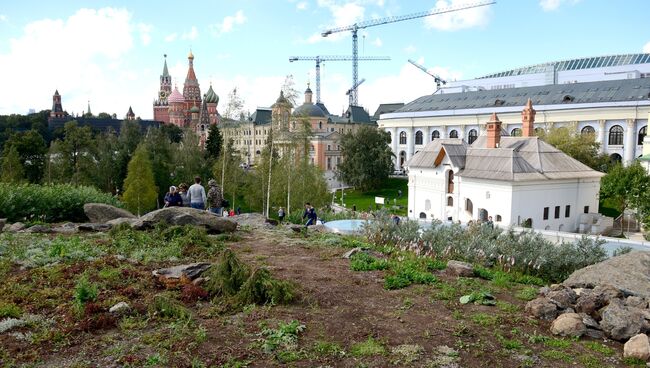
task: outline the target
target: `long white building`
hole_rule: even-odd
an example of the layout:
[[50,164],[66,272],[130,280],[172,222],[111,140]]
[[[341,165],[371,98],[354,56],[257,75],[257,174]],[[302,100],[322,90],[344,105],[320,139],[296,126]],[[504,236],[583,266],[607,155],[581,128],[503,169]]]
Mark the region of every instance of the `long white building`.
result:
[[630,54],[578,59],[543,64],[511,70],[467,81],[453,82],[449,88],[421,97],[390,113],[382,114],[377,124],[391,134],[391,147],[396,156],[395,165],[396,170],[402,169],[406,161],[429,142],[436,139],[457,138],[471,145],[485,130],[485,123],[493,112],[498,113],[504,130],[511,136],[520,135],[522,127],[520,116],[521,107],[530,98],[538,111],[534,129],[547,129],[553,126],[567,126],[583,133],[593,133],[601,146],[601,152],[627,164],[642,155],[643,140],[647,133],[648,118],[650,109],[650,54]]

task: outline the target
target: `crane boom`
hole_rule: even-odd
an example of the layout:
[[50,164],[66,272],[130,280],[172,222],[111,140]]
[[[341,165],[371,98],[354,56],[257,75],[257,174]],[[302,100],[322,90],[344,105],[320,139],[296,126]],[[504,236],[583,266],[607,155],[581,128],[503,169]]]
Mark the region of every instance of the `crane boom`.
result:
[[410,59],[407,61],[424,72],[429,75],[433,77],[436,83],[437,89],[441,89],[440,88],[441,83],[446,85],[447,82],[435,74],[431,73],[422,65]]
[[[374,19],[357,23],[351,25],[334,28],[323,31],[321,34],[324,38],[331,34],[346,31],[351,31],[352,33],[353,79],[353,86],[358,81],[358,30],[370,27],[386,24],[399,22],[413,19],[442,14],[495,4],[497,1],[485,1],[476,3],[459,6],[453,6],[445,8],[435,9],[428,11],[409,14],[405,15]],[[358,105],[358,94],[356,90],[353,93],[353,102]]]
[[[321,102],[320,93],[320,63],[324,61],[347,61],[352,60],[352,56],[340,55],[331,55],[327,56],[293,56],[289,58],[289,62],[300,61],[316,61],[316,102],[319,103]],[[365,56],[358,58],[358,60],[367,61],[384,61],[391,60],[390,57],[384,56]]]
[[353,97],[354,93],[361,84],[365,82],[365,78],[362,78],[362,79],[353,85],[346,93],[349,97],[349,107],[353,106],[354,100],[353,102]]

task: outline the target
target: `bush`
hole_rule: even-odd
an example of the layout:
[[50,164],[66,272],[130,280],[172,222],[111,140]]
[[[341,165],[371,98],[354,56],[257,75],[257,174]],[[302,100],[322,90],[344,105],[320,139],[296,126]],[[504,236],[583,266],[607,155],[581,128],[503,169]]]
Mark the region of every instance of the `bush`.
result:
[[9,222],[22,221],[31,221],[56,222],[63,221],[82,222],[87,220],[83,210],[83,205],[87,203],[103,203],[120,207],[121,203],[109,194],[101,192],[94,187],[80,186],[75,186],[68,184],[47,185],[29,184],[16,185],[4,183],[0,183],[0,218],[7,218]]
[[243,284],[248,278],[250,274],[250,270],[248,266],[239,260],[235,254],[231,249],[226,249],[218,264],[213,266],[205,273],[206,281],[205,289],[213,296],[232,296],[238,293]]
[[388,268],[388,263],[386,260],[375,258],[364,252],[358,252],[351,257],[350,268],[354,271],[365,271],[380,270],[384,270]]
[[74,293],[74,301],[79,310],[82,310],[85,306],[86,303],[96,301],[98,294],[98,286],[88,281],[87,275],[83,275],[77,282],[75,286]]
[[416,257],[392,261],[390,267],[391,274],[385,278],[384,287],[389,290],[404,288],[412,284],[432,284],[437,282],[437,279],[428,268],[430,264],[426,258],[414,258]]
[[237,305],[242,306],[253,304],[257,304],[261,305],[269,303],[280,304],[287,304],[294,300],[294,286],[288,282],[274,279],[266,268],[260,268],[255,270],[242,286],[237,295],[236,299]]
[[169,293],[160,293],[162,294],[155,295],[152,302],[149,307],[149,311],[163,318],[168,318],[184,320],[190,320],[192,317],[191,311],[176,299]]

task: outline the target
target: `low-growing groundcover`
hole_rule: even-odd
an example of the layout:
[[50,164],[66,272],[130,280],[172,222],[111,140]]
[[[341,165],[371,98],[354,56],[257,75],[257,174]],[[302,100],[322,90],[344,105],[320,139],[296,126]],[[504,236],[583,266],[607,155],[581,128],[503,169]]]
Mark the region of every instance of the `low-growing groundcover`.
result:
[[9,222],[24,221],[36,221],[49,222],[66,221],[83,222],[87,220],[83,210],[83,205],[87,203],[104,203],[115,206],[121,207],[121,203],[111,195],[100,191],[93,187],[83,186],[75,186],[68,184],[42,185],[34,184],[14,184],[0,183],[0,218],[6,218]]

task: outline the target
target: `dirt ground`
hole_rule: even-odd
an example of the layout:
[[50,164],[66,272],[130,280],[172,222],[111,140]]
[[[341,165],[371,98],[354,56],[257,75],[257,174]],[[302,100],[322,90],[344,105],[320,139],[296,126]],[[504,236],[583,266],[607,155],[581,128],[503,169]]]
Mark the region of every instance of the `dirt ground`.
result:
[[[315,235],[296,234],[287,229],[270,229],[259,227],[239,231],[239,240],[227,244],[240,258],[250,264],[267,267],[276,278],[292,281],[298,286],[298,300],[290,305],[256,306],[235,314],[216,314],[208,301],[188,303],[197,325],[203,326],[206,336],[189,345],[185,340],[169,340],[166,335],[174,331],[162,325],[144,322],[140,327],[129,329],[113,327],[87,332],[71,332],[63,346],[48,340],[37,346],[0,333],[0,345],[10,354],[19,358],[15,364],[35,362],[34,366],[99,367],[141,366],[198,367],[553,367],[623,367],[621,344],[609,341],[556,339],[548,334],[548,324],[526,316],[523,310],[525,302],[514,297],[524,285],[495,286],[484,280],[449,277],[442,270],[435,274],[440,281],[432,285],[414,285],[398,290],[384,290],[384,271],[355,272],[350,270],[350,261],[341,257],[348,249],[316,242]],[[298,336],[296,354],[290,359],[283,359],[276,354],[266,352],[260,347],[261,331],[264,326],[273,327],[294,320],[306,327]],[[498,306],[460,305],[458,297],[479,289],[490,289],[499,302]],[[365,352],[354,347],[370,339],[381,348],[374,352]],[[147,278],[152,269],[140,266],[138,278]],[[160,285],[147,281],[146,288],[151,292],[160,291]],[[165,357],[155,358],[160,350],[169,352]],[[135,305],[141,299],[141,295],[129,299]]]

